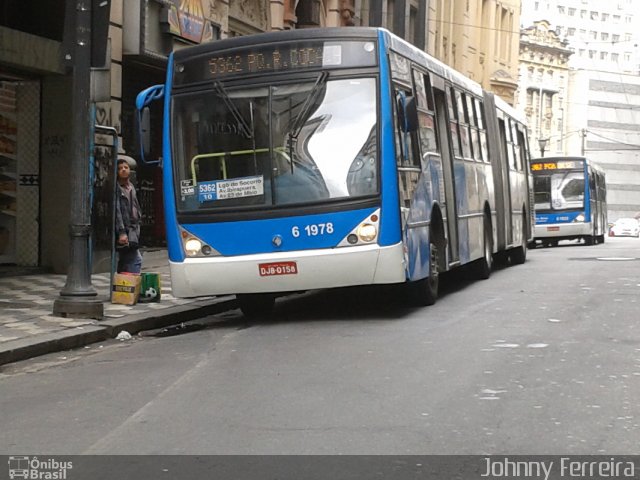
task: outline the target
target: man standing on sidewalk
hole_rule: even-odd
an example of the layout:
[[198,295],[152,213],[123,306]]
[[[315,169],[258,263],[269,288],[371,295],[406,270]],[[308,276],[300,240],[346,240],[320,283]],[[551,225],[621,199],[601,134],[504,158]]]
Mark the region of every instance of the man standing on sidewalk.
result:
[[131,168],[136,162],[129,157],[119,156],[117,161],[118,183],[116,205],[116,223],[115,227],[116,241],[116,247],[118,251],[118,259],[117,272],[141,273],[142,259],[139,249],[140,241],[140,229],[141,211],[135,188],[130,181]]

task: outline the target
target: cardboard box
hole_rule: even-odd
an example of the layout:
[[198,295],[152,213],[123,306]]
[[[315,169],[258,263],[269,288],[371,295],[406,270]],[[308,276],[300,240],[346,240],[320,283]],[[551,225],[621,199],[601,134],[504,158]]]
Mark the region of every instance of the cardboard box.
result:
[[137,274],[123,273],[115,273],[113,279],[111,302],[115,304],[135,305],[138,300],[140,292],[141,276]]
[[160,302],[161,298],[161,278],[159,273],[145,272],[141,274],[140,302]]

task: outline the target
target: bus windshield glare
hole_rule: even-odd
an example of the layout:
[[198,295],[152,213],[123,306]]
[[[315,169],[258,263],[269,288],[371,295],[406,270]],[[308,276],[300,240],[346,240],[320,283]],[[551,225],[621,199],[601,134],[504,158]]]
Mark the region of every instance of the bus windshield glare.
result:
[[535,209],[540,211],[547,210],[578,210],[584,208],[585,188],[585,176],[583,170],[559,170],[552,173],[548,172],[542,173],[534,172]]
[[377,148],[376,78],[332,79],[326,72],[302,82],[227,89],[215,81],[211,90],[175,95],[173,103],[174,133],[174,156],[177,208],[182,213],[217,211],[246,207],[271,208],[285,205],[304,204],[374,195],[379,192]]

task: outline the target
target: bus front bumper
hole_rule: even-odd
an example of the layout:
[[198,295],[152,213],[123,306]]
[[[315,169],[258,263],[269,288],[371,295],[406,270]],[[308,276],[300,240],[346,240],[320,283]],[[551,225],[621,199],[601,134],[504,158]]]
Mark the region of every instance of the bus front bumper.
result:
[[284,292],[361,285],[401,283],[406,280],[402,243],[391,246],[368,245],[320,250],[285,252],[229,257],[197,258],[189,258],[182,262],[170,262],[172,294],[177,297],[192,297],[230,294]]
[[592,235],[592,227],[591,223],[577,223],[567,223],[551,224],[535,225],[534,234],[535,239],[548,238],[574,238],[587,235]]

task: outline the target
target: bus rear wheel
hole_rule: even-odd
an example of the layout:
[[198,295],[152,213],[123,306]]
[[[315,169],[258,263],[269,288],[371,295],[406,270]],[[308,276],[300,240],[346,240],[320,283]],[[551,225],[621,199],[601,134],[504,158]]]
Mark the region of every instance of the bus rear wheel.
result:
[[527,245],[526,222],[527,221],[523,220],[522,229],[522,234],[521,245],[513,249],[510,253],[510,257],[512,264],[517,265],[526,263],[527,249]]
[[412,282],[409,285],[409,292],[412,303],[413,303],[419,306],[430,306],[436,303],[439,287],[439,256],[438,249],[435,243],[430,243],[430,269],[429,276],[423,279]]
[[493,266],[493,252],[491,223],[485,218],[483,240],[483,256],[479,259],[475,261],[474,268],[476,276],[480,279],[487,279],[490,277]]
[[259,294],[242,294],[236,295],[240,309],[246,318],[269,317],[273,312],[275,301],[275,294],[261,293]]

